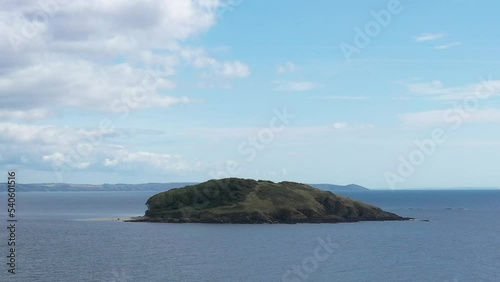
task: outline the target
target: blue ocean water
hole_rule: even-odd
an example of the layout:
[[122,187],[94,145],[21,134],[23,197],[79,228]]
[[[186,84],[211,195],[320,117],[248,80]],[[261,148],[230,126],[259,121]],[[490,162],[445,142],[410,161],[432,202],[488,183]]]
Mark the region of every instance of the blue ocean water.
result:
[[347,196],[373,204],[401,215],[430,221],[374,222],[335,224],[259,225],[163,224],[143,223],[127,223],[109,220],[86,220],[93,218],[121,217],[142,215],[145,209],[145,200],[156,192],[35,192],[17,193],[16,257],[16,275],[7,273],[8,234],[6,219],[7,202],[5,192],[0,195],[0,218],[0,281],[38,282],[93,281],[125,282],[138,281],[372,281],[500,281],[500,191],[366,191],[341,193]]

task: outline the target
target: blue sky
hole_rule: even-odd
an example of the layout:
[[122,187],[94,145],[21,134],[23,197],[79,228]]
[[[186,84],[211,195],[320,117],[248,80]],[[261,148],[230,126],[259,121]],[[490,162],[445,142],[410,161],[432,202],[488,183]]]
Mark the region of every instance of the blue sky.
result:
[[497,2],[484,0],[480,6],[475,1],[401,1],[195,0],[152,1],[147,2],[123,1],[92,1],[52,2],[50,6],[11,0],[0,13],[0,91],[0,166],[3,171],[16,170],[21,182],[126,183],[197,181],[228,176],[313,183],[359,184],[372,188],[404,189],[426,187],[500,187],[496,162],[500,157],[500,82],[499,75]]

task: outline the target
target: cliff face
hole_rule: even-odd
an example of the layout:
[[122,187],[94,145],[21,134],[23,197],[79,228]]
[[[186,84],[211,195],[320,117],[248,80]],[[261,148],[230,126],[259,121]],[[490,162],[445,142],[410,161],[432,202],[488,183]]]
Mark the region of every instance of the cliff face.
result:
[[155,195],[148,199],[147,204],[148,208],[142,221],[163,222],[233,223],[326,223],[387,220],[407,220],[393,213],[386,212],[377,207],[334,194],[327,191],[323,191],[301,183],[287,182],[274,183],[270,181],[232,178],[217,180],[211,180],[200,184],[174,189]]

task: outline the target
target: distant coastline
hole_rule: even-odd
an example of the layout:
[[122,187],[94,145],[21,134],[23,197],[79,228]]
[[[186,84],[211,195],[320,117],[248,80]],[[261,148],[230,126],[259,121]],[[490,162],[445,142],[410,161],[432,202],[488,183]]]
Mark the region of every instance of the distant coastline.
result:
[[[132,184],[78,184],[56,183],[36,183],[24,184],[18,183],[16,187],[18,192],[114,192],[128,192],[140,191],[149,192],[161,192],[176,188],[180,188],[185,186],[198,184],[201,182],[170,182],[166,183],[154,183]],[[381,188],[373,189],[354,184],[344,185],[326,184],[323,183],[319,184],[307,184],[315,188],[335,192],[358,191],[379,191],[386,190],[409,191],[439,191],[444,190],[448,191],[479,190],[500,190],[500,187],[448,187],[444,188],[436,187],[411,188],[401,189],[385,189]],[[6,191],[7,187],[6,183],[0,183],[0,192]]]
[[[165,191],[176,188],[185,187],[185,186],[199,184],[199,182],[170,182],[168,183],[155,183],[133,184],[103,184],[99,185],[85,184],[48,183],[21,184],[19,182],[16,187],[18,192],[92,192],[133,191],[149,191],[154,192]],[[334,192],[345,191],[366,191],[370,189],[354,184],[345,185],[323,184],[310,184],[310,186],[320,189]],[[6,191],[7,187],[7,184],[0,184],[0,191]]]

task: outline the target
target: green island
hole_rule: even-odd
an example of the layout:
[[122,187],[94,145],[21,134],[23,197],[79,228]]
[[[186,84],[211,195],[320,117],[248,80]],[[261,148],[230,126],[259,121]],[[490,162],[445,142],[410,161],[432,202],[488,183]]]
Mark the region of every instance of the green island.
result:
[[275,183],[270,181],[233,178],[226,178],[169,190],[155,195],[149,198],[146,203],[148,208],[143,217],[138,217],[128,221],[139,222],[193,223],[242,223],[246,224],[263,223],[331,223],[369,221],[404,220],[410,220],[392,213],[384,211],[378,207],[315,188],[308,185],[294,182],[283,182]]

